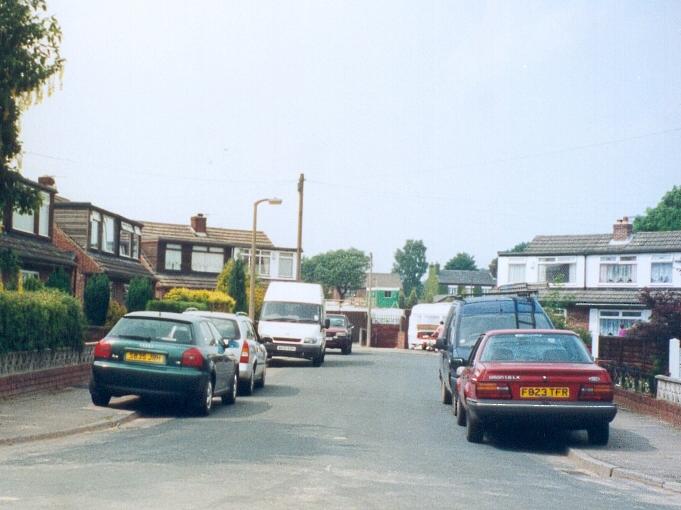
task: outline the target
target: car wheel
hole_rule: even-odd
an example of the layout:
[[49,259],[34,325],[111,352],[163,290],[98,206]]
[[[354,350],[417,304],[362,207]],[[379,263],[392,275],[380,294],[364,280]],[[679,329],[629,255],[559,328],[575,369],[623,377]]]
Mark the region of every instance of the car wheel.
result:
[[255,378],[254,374],[255,370],[255,366],[251,372],[251,376],[246,380],[239,382],[239,395],[252,395],[254,391],[255,383]]
[[196,403],[196,411],[198,415],[202,416],[206,416],[209,414],[212,407],[213,391],[213,387],[212,380],[209,378],[204,385],[202,390],[198,396],[198,400]]
[[228,390],[228,392],[221,397],[223,405],[230,405],[235,403],[237,397],[238,383],[238,379],[236,373],[235,373],[231,384]]
[[477,420],[472,419],[468,417],[467,422],[466,438],[468,442],[475,443],[482,443],[484,436],[484,429],[481,423]]
[[609,440],[609,423],[602,423],[595,426],[587,429],[589,443],[593,445],[606,445]]
[[455,409],[456,421],[457,425],[462,426],[466,426],[466,413],[460,400],[457,397],[456,402]]
[[452,396],[451,392],[446,386],[443,379],[442,381],[441,379],[441,402],[446,405],[451,405],[452,403]]
[[264,364],[262,368],[262,374],[260,378],[256,383],[257,388],[261,388],[265,386],[266,374],[266,364]]
[[321,366],[322,362],[323,362],[323,358],[321,354],[317,355],[316,355],[311,359],[313,367],[317,367]]
[[111,395],[105,392],[98,389],[91,389],[90,391],[92,403],[96,406],[104,407],[108,406],[111,398]]
[[352,351],[352,345],[353,344],[349,343],[345,345],[344,346],[342,349],[342,354],[345,355],[349,355]]

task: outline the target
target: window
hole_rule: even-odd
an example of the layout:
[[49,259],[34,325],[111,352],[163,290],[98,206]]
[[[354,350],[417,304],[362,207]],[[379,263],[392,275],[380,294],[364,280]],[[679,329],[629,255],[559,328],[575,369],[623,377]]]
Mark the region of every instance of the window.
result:
[[20,270],[20,274],[22,279],[22,282],[26,282],[29,278],[34,278],[39,279],[39,274],[37,271],[25,270]]
[[279,253],[279,265],[278,276],[281,278],[294,278],[293,269],[293,253]]
[[140,249],[141,229],[135,225],[134,230],[134,234],[132,238],[132,257],[139,260],[140,253]]
[[13,229],[33,234],[35,231],[35,215],[33,211],[27,214],[22,214],[15,210],[12,217],[12,227]]
[[574,283],[576,279],[576,264],[572,261],[565,261],[554,258],[539,258],[539,281],[547,283]]
[[642,319],[642,313],[639,311],[627,311],[603,310],[598,313],[599,315],[600,335],[607,336],[626,335],[626,331],[632,327],[636,322],[640,322]]
[[215,341],[211,328],[209,326],[208,322],[200,322],[199,327],[200,337],[199,342],[205,345],[214,345]]
[[384,292],[384,298],[392,298],[392,291],[387,290],[385,291]]
[[114,253],[115,235],[114,228],[114,218],[109,216],[103,216],[103,238],[102,249],[107,252]]
[[[256,250],[257,264],[257,274],[260,276],[270,276],[270,269],[271,251]],[[249,267],[251,266],[251,262],[250,249],[240,249],[240,255],[241,259],[247,262]]]
[[629,283],[636,283],[636,256],[625,256],[617,257],[611,256],[601,257],[599,283],[612,283],[616,284]]
[[671,255],[657,255],[653,257],[651,267],[651,283],[663,284],[672,283],[673,268]]
[[134,234],[134,230],[131,224],[125,222],[121,222],[121,226],[119,232],[119,255],[126,257],[131,257],[132,251],[132,246]]
[[39,225],[38,232],[40,236],[49,237],[50,211],[50,194],[45,192],[41,192],[42,203],[39,209]]
[[192,250],[192,256],[191,267],[192,271],[201,272],[218,273],[222,270],[224,263],[224,249],[222,248],[201,246],[194,246]]
[[167,244],[165,251],[165,270],[177,271],[181,270],[182,253],[182,249],[181,245],[175,244]]
[[100,213],[96,211],[92,211],[90,215],[90,247],[94,249],[100,249],[101,226],[102,218]]
[[509,264],[509,270],[508,283],[522,283],[526,281],[525,273],[526,267],[525,263],[520,264],[516,263],[511,263],[513,264]]
[[240,339],[240,334],[239,329],[236,321],[231,319],[215,318],[211,318],[212,322],[217,328],[222,338],[231,339]]

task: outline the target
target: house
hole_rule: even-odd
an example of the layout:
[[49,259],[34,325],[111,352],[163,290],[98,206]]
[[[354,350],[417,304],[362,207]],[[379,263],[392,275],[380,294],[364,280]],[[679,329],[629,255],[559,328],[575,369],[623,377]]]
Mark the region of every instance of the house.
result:
[[[142,253],[158,279],[157,294],[161,298],[170,288],[183,287],[194,289],[215,289],[217,277],[229,259],[239,257],[251,264],[250,250],[252,239],[252,232],[248,230],[240,230],[212,227],[207,227],[207,217],[200,213],[191,217],[189,224],[172,224],[144,221],[142,232]],[[258,231],[256,235],[256,274],[263,281],[279,280],[284,281],[291,281],[296,279],[296,258],[294,249],[276,247],[264,232]]]
[[642,288],[681,290],[681,231],[653,232],[633,232],[632,225],[626,217],[614,223],[612,234],[536,236],[523,252],[499,252],[497,278],[500,289],[521,283],[538,290],[540,299],[555,295],[565,302],[565,314],[571,327],[582,327],[590,331],[593,339],[592,348],[594,356],[598,356],[598,336],[617,335],[622,328],[627,329],[636,322],[649,319],[650,313],[638,299]]
[[75,281],[75,294],[82,299],[87,278],[96,273],[105,273],[111,281],[111,297],[121,304],[125,303],[129,283],[135,277],[145,277],[155,281],[153,273],[141,258],[141,244],[142,224],[136,221],[97,206],[89,202],[75,202],[58,196],[54,205],[55,231],[55,241],[63,249],[74,252],[77,266]]
[[22,214],[8,207],[0,213],[0,250],[9,249],[18,256],[22,278],[37,277],[44,282],[55,269],[62,268],[73,278],[75,265],[74,254],[59,248],[54,242],[55,230],[53,222],[56,190],[52,179],[48,177],[41,177],[37,183],[18,175],[18,180],[26,186],[38,190],[42,198],[42,204],[36,211],[26,214]]
[[[399,295],[402,287],[399,275],[395,273],[372,273],[371,275],[367,275],[365,297],[368,293],[369,287],[371,287],[372,305],[378,308],[399,308]],[[371,283],[369,280],[371,277]]]
[[467,295],[481,293],[483,289],[490,289],[496,287],[496,281],[489,271],[483,270],[440,270],[438,274],[438,294],[453,295]]

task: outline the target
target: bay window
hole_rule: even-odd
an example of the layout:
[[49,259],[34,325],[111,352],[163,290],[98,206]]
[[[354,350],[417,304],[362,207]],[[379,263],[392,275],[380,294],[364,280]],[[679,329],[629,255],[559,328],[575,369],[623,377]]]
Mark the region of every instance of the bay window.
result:
[[192,254],[191,267],[192,271],[201,272],[220,273],[224,264],[224,249],[222,248],[202,246],[194,246],[192,249]]
[[173,271],[181,271],[182,253],[182,246],[178,244],[167,244],[165,250],[165,269]]
[[599,280],[600,283],[610,283],[617,284],[636,283],[636,279],[637,267],[636,263],[637,259],[636,256],[605,256],[601,258]]

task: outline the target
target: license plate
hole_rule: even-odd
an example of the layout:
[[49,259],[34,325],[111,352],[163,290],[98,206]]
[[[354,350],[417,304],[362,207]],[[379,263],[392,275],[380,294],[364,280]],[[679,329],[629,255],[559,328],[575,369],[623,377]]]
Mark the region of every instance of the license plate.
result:
[[289,351],[294,352],[296,351],[296,347],[294,346],[282,345],[278,345],[277,348],[278,351]]
[[565,387],[520,387],[520,394],[521,398],[552,398],[561,399],[569,398],[570,396],[569,388]]
[[166,356],[162,354],[147,352],[125,352],[124,357],[125,362],[134,362],[156,364],[166,364]]

